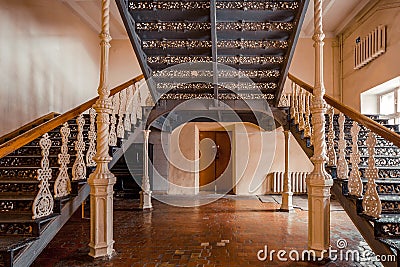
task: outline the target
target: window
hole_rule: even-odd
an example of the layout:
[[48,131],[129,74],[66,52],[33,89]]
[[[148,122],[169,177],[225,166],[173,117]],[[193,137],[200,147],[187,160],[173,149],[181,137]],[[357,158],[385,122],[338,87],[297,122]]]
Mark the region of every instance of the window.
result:
[[400,104],[398,104],[398,100],[400,95],[400,88],[396,88],[390,92],[385,93],[381,95],[380,96],[379,100],[380,114],[385,116],[386,118],[390,119],[389,123],[393,123],[398,124],[400,123]]
[[381,115],[381,118],[388,119],[390,124],[400,124],[400,76],[394,78],[376,86],[360,94],[361,106],[361,113],[368,115]]
[[395,113],[395,92],[393,91],[391,92],[380,96],[380,114],[385,115],[389,115]]

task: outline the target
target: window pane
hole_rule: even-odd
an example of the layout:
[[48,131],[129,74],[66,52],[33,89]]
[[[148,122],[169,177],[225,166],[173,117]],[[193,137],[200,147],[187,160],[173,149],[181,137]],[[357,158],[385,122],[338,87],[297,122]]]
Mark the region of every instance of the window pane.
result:
[[400,89],[398,89],[397,92],[397,97],[396,101],[397,107],[397,112],[400,112],[400,105],[399,101],[400,95]]
[[392,92],[381,96],[380,103],[380,113],[384,115],[387,115],[395,113],[395,92]]

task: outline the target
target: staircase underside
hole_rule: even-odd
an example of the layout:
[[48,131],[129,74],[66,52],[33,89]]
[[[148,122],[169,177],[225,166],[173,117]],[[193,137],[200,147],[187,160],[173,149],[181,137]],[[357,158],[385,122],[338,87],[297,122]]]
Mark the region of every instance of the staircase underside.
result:
[[308,0],[266,1],[230,1],[222,0],[200,1],[135,1],[117,0],[118,6],[143,72],[147,78],[153,78],[149,85],[155,99],[161,98],[170,100],[197,98],[226,100],[237,95],[260,96],[274,105],[278,103],[308,3]]

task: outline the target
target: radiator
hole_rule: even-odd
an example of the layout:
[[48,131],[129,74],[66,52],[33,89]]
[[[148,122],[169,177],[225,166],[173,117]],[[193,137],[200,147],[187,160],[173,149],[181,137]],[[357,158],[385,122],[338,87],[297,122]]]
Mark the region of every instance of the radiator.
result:
[[355,65],[354,69],[359,69],[366,65],[373,60],[383,54],[386,50],[386,27],[381,25],[374,30],[365,37],[361,39],[358,39],[354,49],[354,53]]
[[[290,172],[289,174],[289,178],[291,182],[292,187],[292,191],[293,193],[302,194],[307,192],[306,185],[306,178],[309,173],[307,172]],[[273,172],[271,176],[271,192],[274,193],[281,193],[283,192],[284,182],[284,172]]]

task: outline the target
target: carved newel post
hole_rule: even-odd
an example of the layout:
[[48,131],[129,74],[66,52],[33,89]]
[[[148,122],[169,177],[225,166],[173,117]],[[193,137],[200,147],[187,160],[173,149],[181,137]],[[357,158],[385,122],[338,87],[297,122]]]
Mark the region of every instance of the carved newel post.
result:
[[315,32],[313,37],[315,52],[315,84],[313,100],[311,105],[312,121],[314,132],[314,138],[313,142],[314,150],[314,154],[311,160],[314,165],[314,169],[311,174],[307,177],[308,201],[309,208],[308,217],[308,245],[310,250],[315,250],[317,257],[321,256],[323,250],[328,250],[330,243],[330,189],[333,184],[331,176],[326,172],[324,164],[327,161],[325,135],[325,114],[327,110],[327,105],[324,99],[325,90],[323,76],[323,57],[324,35],[322,27],[322,0],[314,0],[314,20]]
[[289,151],[290,131],[288,130],[284,130],[285,140],[285,167],[284,180],[284,184],[282,196],[282,203],[280,208],[282,211],[286,211],[290,212],[294,211],[293,202],[292,198],[293,198],[292,188],[291,181],[289,173]]
[[100,81],[98,90],[99,98],[93,107],[97,113],[97,152],[94,159],[97,164],[96,170],[89,176],[90,192],[90,216],[91,224],[89,245],[90,249],[89,255],[95,258],[100,257],[111,257],[114,251],[113,246],[113,186],[115,183],[115,176],[109,171],[108,164],[112,159],[109,155],[109,115],[111,114],[113,107],[109,98],[110,92],[108,81],[108,66],[109,52],[111,37],[109,31],[109,14],[110,0],[102,0],[102,30],[100,35],[101,43],[101,54]]
[[152,194],[150,186],[149,175],[149,167],[148,163],[149,157],[148,149],[149,143],[149,135],[151,131],[149,130],[144,130],[143,132],[144,136],[143,153],[143,169],[142,186],[142,190],[140,193],[140,208],[143,209],[150,209],[152,208],[151,195]]

